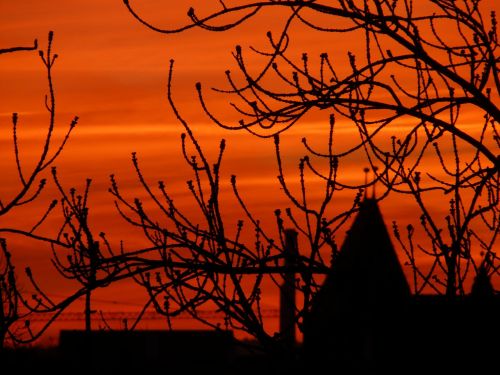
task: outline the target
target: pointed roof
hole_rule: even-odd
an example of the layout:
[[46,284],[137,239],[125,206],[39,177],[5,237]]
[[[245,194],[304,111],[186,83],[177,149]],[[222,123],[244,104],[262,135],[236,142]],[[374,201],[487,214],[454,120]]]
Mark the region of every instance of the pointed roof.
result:
[[[356,216],[351,227],[347,232],[346,237],[338,255],[333,262],[331,270],[317,296],[316,305],[340,303],[348,303],[359,307],[370,305],[376,305],[381,306],[396,303],[410,296],[410,289],[394,248],[377,202],[374,198],[365,198],[360,205],[359,211]],[[325,307],[315,306],[322,309]]]
[[[399,344],[388,344],[400,342],[400,328],[407,316],[406,311],[411,295],[409,286],[392,243],[376,199],[366,197],[362,202],[338,254],[334,260],[322,286],[313,299],[311,308],[304,320],[304,347],[306,355],[314,361],[323,361],[327,358],[334,358],[341,370],[343,366],[352,367],[355,362],[361,366],[371,366],[374,356],[384,357],[388,353],[397,353]],[[369,346],[376,342],[378,346]]]
[[488,257],[486,256],[479,268],[473,282],[471,290],[471,295],[475,297],[491,297],[495,295],[495,290],[491,282],[491,280],[488,274],[489,266]]
[[407,281],[391,240],[381,212],[376,199],[365,198],[351,227],[347,234],[338,258],[331,271],[338,274],[337,278],[344,278],[350,282],[357,293],[373,293],[379,297],[383,295],[397,296],[410,295],[410,290]]

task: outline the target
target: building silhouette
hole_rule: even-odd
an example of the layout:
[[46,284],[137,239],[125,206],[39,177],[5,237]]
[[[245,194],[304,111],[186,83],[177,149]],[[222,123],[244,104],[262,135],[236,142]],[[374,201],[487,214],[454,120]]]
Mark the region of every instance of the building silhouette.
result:
[[72,330],[62,330],[60,334],[59,346],[61,359],[64,363],[64,368],[70,372],[81,370],[98,371],[105,373],[110,373],[137,371],[155,371],[160,370],[177,371],[181,370],[187,373],[195,373],[205,368],[223,368],[232,358],[234,354],[234,338],[232,332],[219,330],[96,330],[92,331]]
[[500,315],[500,299],[495,293],[483,263],[479,271],[469,295],[454,298],[438,295],[412,295],[376,200],[371,198],[365,198],[328,275],[313,302],[313,306],[304,323],[304,361],[312,368],[329,368],[347,374],[384,374],[388,373],[415,374],[440,371],[445,374],[468,369],[476,372],[499,370],[500,352],[499,337]]

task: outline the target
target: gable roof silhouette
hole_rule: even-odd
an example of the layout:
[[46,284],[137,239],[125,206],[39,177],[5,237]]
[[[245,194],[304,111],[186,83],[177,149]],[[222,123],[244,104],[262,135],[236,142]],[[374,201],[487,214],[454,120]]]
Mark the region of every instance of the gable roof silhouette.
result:
[[361,203],[357,214],[347,234],[338,255],[334,260],[330,272],[327,276],[321,289],[318,293],[316,304],[331,304],[336,300],[343,303],[362,304],[374,305],[391,304],[399,300],[410,296],[410,289],[391,240],[376,199],[365,198]]
[[[353,374],[383,374],[400,372],[403,367],[405,374],[421,374],[431,369],[444,373],[459,372],[466,368],[482,371],[498,364],[494,360],[499,348],[498,341],[491,345],[491,337],[499,337],[500,325],[497,318],[500,311],[500,296],[495,293],[488,274],[486,260],[480,267],[470,295],[451,298],[441,295],[412,295],[376,199],[365,198],[362,202],[342,245],[320,289],[315,296],[308,314],[304,317],[303,342],[304,356],[317,373],[327,366],[340,373]],[[464,358],[457,359],[457,353],[465,353]]]
[[478,269],[477,273],[474,279],[471,289],[471,296],[478,297],[495,297],[495,291],[488,273],[489,266],[488,265],[488,257],[485,258]]
[[335,362],[336,369],[348,370],[352,373],[372,373],[378,362],[385,363],[382,367],[387,367],[394,357],[402,357],[400,341],[402,333],[402,320],[406,317],[405,309],[411,296],[410,289],[394,248],[377,202],[374,198],[365,198],[362,202],[338,254],[334,259],[322,286],[315,296],[310,310],[304,321],[304,345],[305,355],[314,363],[321,364]]

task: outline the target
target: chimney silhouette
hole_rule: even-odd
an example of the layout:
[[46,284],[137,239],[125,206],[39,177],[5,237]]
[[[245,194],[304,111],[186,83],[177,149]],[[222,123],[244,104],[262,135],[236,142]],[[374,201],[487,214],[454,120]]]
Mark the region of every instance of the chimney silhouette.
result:
[[284,265],[285,271],[283,277],[283,283],[280,288],[280,335],[285,345],[289,347],[294,347],[296,338],[295,333],[295,310],[296,306],[295,297],[295,272],[293,269],[296,263],[296,258],[298,254],[297,233],[294,229],[285,229]]

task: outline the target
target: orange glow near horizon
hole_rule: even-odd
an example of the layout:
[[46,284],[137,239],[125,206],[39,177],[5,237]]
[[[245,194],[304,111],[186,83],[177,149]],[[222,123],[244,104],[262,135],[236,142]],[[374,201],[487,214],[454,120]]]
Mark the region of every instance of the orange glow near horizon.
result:
[[[230,228],[235,226],[242,213],[231,194],[230,175],[237,174],[241,194],[255,214],[267,225],[274,226],[273,210],[290,205],[278,184],[273,140],[256,138],[242,131],[225,131],[212,124],[200,106],[194,84],[200,81],[215,113],[228,114],[231,110],[224,96],[210,91],[211,87],[227,88],[224,70],[238,70],[231,54],[238,43],[242,45],[250,62],[262,63],[247,47],[268,48],[265,34],[272,14],[225,33],[212,34],[202,30],[192,30],[179,35],[161,35],[148,30],[134,20],[120,1],[84,0],[48,0],[44,1],[5,1],[0,4],[0,48],[31,45],[36,38],[40,49],[46,49],[48,30],[54,30],[54,52],[59,55],[53,70],[57,104],[57,127],[63,130],[55,135],[60,138],[74,116],[81,118],[65,149],[56,163],[61,183],[67,188],[83,189],[87,177],[93,179],[90,210],[95,231],[105,231],[116,247],[122,239],[129,248],[142,244],[138,231],[129,227],[119,216],[108,191],[110,174],[115,174],[127,197],[144,196],[131,162],[131,153],[136,151],[148,181],[164,180],[181,206],[189,209],[191,203],[185,181],[191,178],[181,155],[180,136],[183,130],[168,105],[166,94],[169,59],[175,59],[173,90],[180,112],[193,126],[193,130],[210,156],[215,159],[220,138],[227,139],[227,151],[224,160],[222,190],[227,200],[224,204]],[[43,105],[48,83],[37,52],[21,52],[0,56],[0,118],[2,154],[0,165],[3,181],[0,196],[14,194],[17,185],[10,128],[12,112],[18,112],[21,154],[28,165],[40,146],[40,135],[48,125],[48,114]],[[293,188],[297,188],[298,161],[306,153],[300,140],[305,135],[312,144],[324,147],[329,114],[325,110],[298,124],[281,138],[286,147],[285,167]],[[57,298],[72,290],[73,285],[53,276],[50,261],[50,249],[13,237],[9,245],[22,270],[28,264],[32,266],[40,283]],[[147,298],[138,287],[128,281],[96,293],[96,305],[104,310],[137,311]],[[56,193],[50,186],[35,203],[0,218],[0,225],[31,228]],[[164,1],[146,1],[141,9],[151,21],[161,24],[181,24],[190,5],[189,1],[176,1],[175,9],[165,9]],[[388,228],[394,220],[403,228],[410,223],[418,225],[414,204],[408,202],[403,210],[399,199],[389,199],[381,204]],[[366,160],[361,158],[349,158],[341,167],[343,182],[362,183]],[[325,45],[299,32],[297,36],[297,52],[303,46],[319,53]],[[341,119],[338,125],[338,136],[346,148],[356,135]],[[279,300],[277,288],[270,285],[264,300],[265,307],[276,308]],[[348,207],[355,195],[351,193],[338,193],[336,213]],[[345,40],[336,45],[339,50],[363,48],[350,40]],[[312,180],[310,185],[313,202],[322,186],[320,181]],[[441,197],[436,197],[435,211],[444,214],[448,208]],[[474,113],[466,113],[464,126],[474,127]],[[52,218],[41,229],[51,232]],[[336,60],[348,60],[343,51]],[[500,10],[498,2],[491,7]]]

